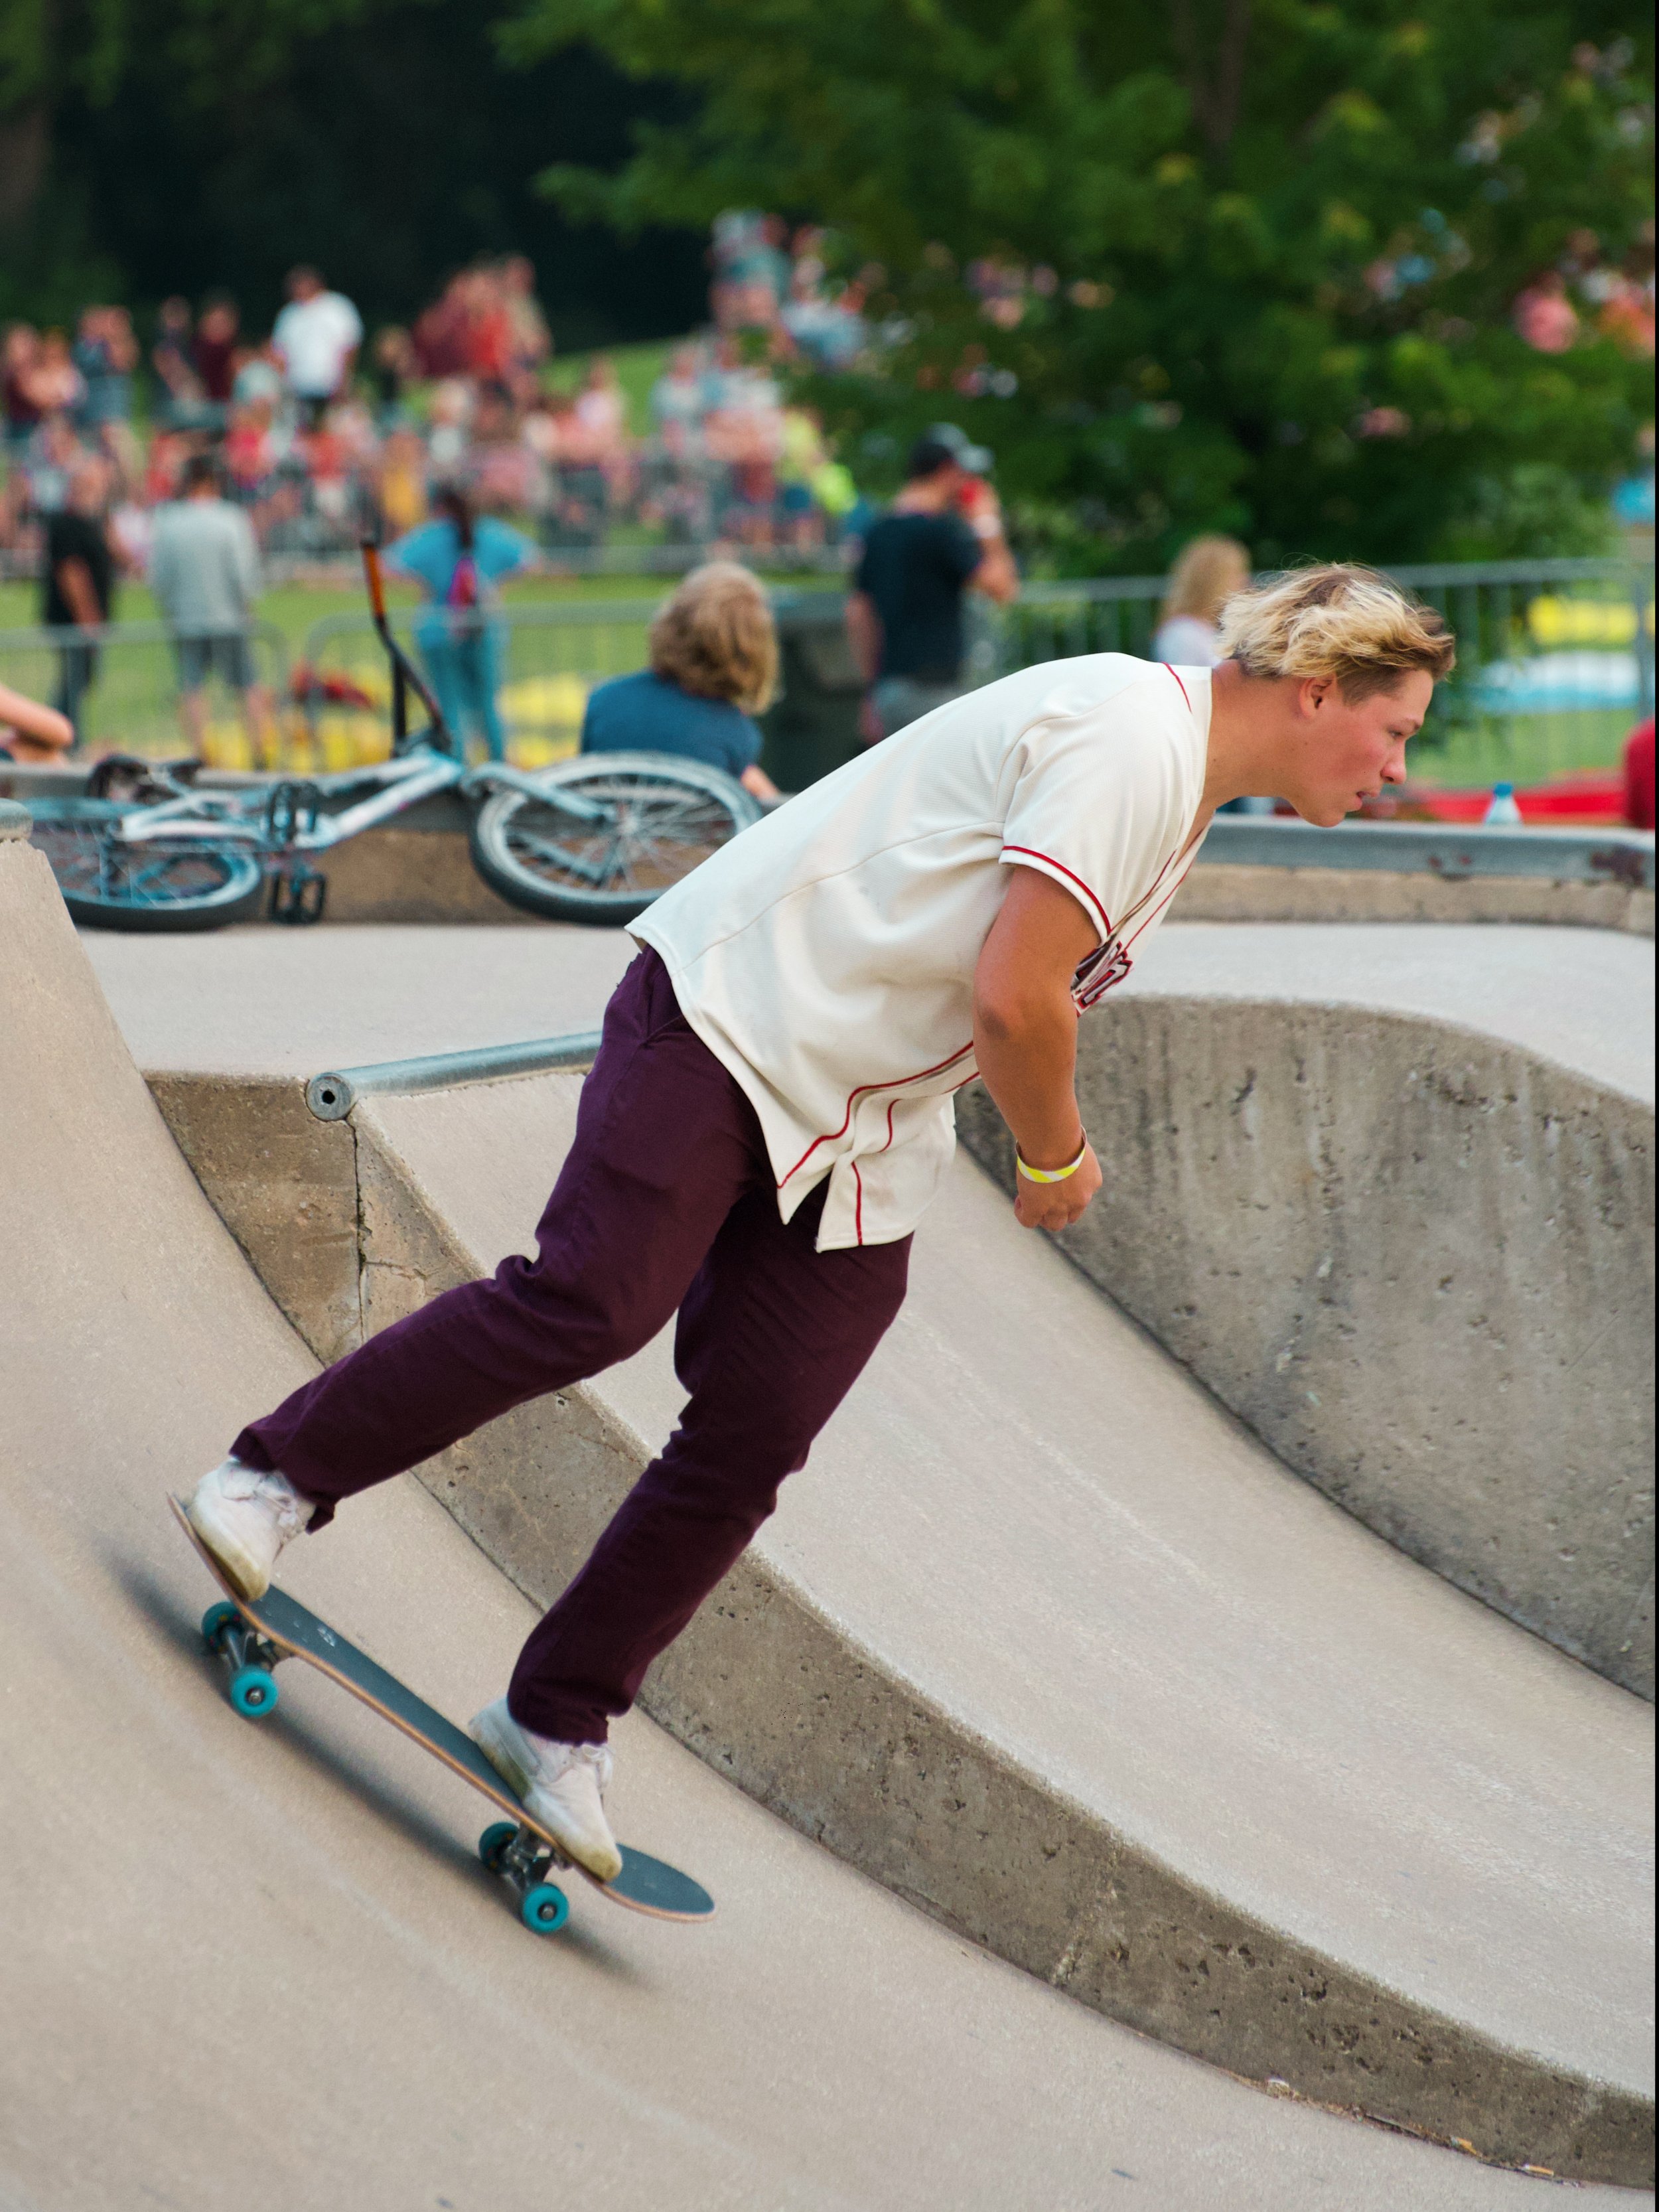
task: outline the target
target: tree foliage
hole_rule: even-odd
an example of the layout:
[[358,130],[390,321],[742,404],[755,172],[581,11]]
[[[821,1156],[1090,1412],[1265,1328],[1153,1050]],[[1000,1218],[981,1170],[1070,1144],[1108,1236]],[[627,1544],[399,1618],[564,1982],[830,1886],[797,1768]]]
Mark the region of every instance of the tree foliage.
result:
[[[492,34],[496,0],[59,0],[49,26],[51,51],[8,82],[23,103],[0,109],[0,184],[11,180],[18,199],[9,223],[0,204],[0,314],[66,324],[88,301],[117,298],[143,313],[167,294],[231,290],[252,329],[265,327],[281,301],[283,274],[298,259],[314,260],[358,302],[369,323],[411,319],[452,270],[482,254],[522,252],[532,258],[562,349],[680,333],[701,315],[707,285],[701,237],[658,228],[623,246],[604,228],[572,225],[532,182],[553,153],[603,169],[625,157],[633,122],[672,117],[688,104],[677,88],[630,82],[590,49],[522,69],[507,68]],[[35,163],[5,161],[7,113],[33,128]],[[88,65],[100,38],[107,65]]]
[[723,207],[757,205],[833,226],[854,266],[878,264],[872,305],[886,336],[878,370],[825,385],[818,396],[866,456],[896,453],[910,429],[947,411],[998,448],[1000,478],[1024,532],[1067,562],[1146,568],[1200,526],[1237,530],[1264,560],[1337,552],[1388,558],[1542,550],[1505,541],[1544,514],[1560,550],[1599,528],[1592,504],[1629,463],[1648,406],[1646,365],[1584,317],[1577,343],[1553,355],[1533,349],[1512,327],[1516,296],[1565,256],[1613,270],[1651,244],[1647,20],[1613,0],[1171,0],[1167,9],[1103,9],[1090,0],[522,0],[508,39],[522,58],[590,40],[628,71],[679,80],[700,96],[691,120],[636,132],[634,158],[612,175],[556,166],[544,180],[568,209],[627,229],[650,221],[703,225]]

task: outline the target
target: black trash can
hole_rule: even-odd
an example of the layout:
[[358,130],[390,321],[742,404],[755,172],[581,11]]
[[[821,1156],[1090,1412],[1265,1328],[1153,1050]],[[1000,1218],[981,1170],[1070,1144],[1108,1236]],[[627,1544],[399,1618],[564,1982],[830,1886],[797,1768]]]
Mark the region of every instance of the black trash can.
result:
[[762,764],[782,792],[798,792],[863,750],[857,724],[865,687],[846,635],[843,592],[783,590],[773,592],[772,602],[779,635],[781,684],[779,698],[761,719],[763,738]]

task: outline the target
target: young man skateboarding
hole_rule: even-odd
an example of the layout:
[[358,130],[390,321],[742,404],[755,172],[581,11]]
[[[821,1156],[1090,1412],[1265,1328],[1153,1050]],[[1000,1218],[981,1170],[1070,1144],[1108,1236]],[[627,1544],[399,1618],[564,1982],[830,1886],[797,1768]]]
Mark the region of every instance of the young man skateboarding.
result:
[[244,1431],[188,1502],[191,1522],[239,1589],[260,1595],[283,1543],[356,1492],[422,1462],[518,1403],[593,1375],[640,1349],[678,1310],[676,1370],[690,1395],[677,1428],[524,1649],[506,1694],[471,1723],[476,1740],[538,1821],[601,1881],[622,1864],[604,1812],[609,1722],[631,1705],[646,1670],[741,1553],[891,1322],[903,1297],[910,1237],[952,1157],[952,1092],[981,1076],[1018,1140],[1018,1219],[1057,1231],[1084,1212],[1103,1177],[1079,1120],[1073,1085],[1076,1018],[1125,975],[1174,896],[1216,806],[1248,792],[1282,793],[1306,820],[1330,826],[1404,772],[1404,752],[1454,654],[1441,619],[1368,571],[1334,565],[1291,574],[1230,603],[1214,672],[1097,654],[1024,670],[939,709],[744,832],[652,906],[632,929],[642,949],[611,999],[568,1156],[539,1226],[538,1258],[514,1257],[380,1333]]

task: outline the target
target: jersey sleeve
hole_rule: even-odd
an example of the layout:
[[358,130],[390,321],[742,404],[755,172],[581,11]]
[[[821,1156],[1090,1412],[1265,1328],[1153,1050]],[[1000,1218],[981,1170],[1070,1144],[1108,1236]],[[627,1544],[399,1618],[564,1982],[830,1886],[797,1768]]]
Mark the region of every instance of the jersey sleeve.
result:
[[1187,710],[1172,690],[1169,702],[1148,683],[1084,714],[1037,723],[1022,735],[1012,762],[1016,776],[1003,827],[1002,862],[1034,868],[1062,885],[1082,906],[1103,943],[1112,936],[1129,910],[1155,890],[1159,873],[1171,871],[1198,794],[1188,793],[1179,715]]

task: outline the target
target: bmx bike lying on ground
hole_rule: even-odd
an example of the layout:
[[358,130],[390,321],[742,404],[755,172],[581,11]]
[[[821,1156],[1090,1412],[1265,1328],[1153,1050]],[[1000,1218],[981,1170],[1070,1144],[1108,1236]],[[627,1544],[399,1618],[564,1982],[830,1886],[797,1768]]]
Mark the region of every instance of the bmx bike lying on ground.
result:
[[[359,770],[235,787],[198,787],[198,762],[161,764],[118,757],[98,763],[82,798],[33,802],[33,842],[46,854],[71,916],[79,923],[131,931],[195,932],[258,917],[301,925],[323,918],[327,881],[310,859],[432,798],[453,791],[471,806],[469,848],[477,872],[506,901],[546,919],[621,927],[730,837],[760,817],[762,805],[732,777],[695,760],[647,752],[580,756],[532,773],[496,763],[467,769],[438,705],[388,629],[376,549],[362,548],[374,618],[392,670],[392,751],[387,762]],[[430,726],[410,735],[407,703],[412,692],[427,712]]]

